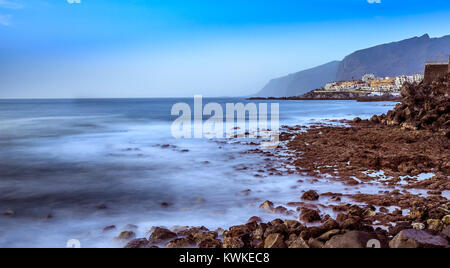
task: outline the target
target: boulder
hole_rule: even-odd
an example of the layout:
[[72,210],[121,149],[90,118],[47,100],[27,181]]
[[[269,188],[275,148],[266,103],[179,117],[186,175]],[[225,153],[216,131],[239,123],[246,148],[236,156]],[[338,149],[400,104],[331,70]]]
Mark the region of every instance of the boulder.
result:
[[137,236],[136,235],[133,231],[123,231],[125,232],[121,232],[115,239],[115,240],[120,241],[124,241],[133,239]]
[[242,240],[241,238],[237,237],[225,237],[223,244],[223,248],[226,248],[231,249],[233,248],[237,249],[244,248],[245,244]]
[[278,234],[271,234],[265,239],[264,244],[264,248],[269,248],[267,249],[276,248],[287,248],[287,246],[284,241],[284,237],[282,234]]
[[185,238],[183,238],[175,239],[166,244],[166,248],[192,248],[196,246],[196,241],[189,237]]
[[264,210],[268,212],[273,213],[274,209],[274,204],[271,202],[267,200],[267,201],[264,202],[264,203],[260,205],[260,209]]
[[289,248],[310,248],[308,244],[303,238],[299,237],[297,239],[292,242],[289,246]]
[[125,247],[125,248],[134,249],[147,248],[149,245],[149,241],[147,239],[143,238],[141,239],[135,239],[129,242]]
[[335,236],[325,243],[324,248],[367,248],[369,240],[376,239],[376,236],[370,234],[365,232],[357,231],[351,231],[344,234]]
[[408,229],[400,232],[389,244],[390,248],[445,248],[449,246],[448,241],[440,236],[435,236],[428,233],[422,230]]
[[306,192],[302,195],[301,199],[303,200],[310,201],[317,201],[320,197],[319,195],[316,191],[312,190],[311,190]]
[[217,248],[222,248],[223,246],[222,242],[220,240],[216,239],[205,239],[207,240],[203,240],[198,246],[198,248],[212,249]]
[[321,217],[318,210],[315,210],[307,208],[304,208],[301,210],[300,219],[301,220],[307,223],[311,223],[319,221],[321,221]]
[[165,242],[172,239],[177,238],[177,234],[167,229],[164,228],[156,227],[149,239],[150,243],[158,244],[161,243]]

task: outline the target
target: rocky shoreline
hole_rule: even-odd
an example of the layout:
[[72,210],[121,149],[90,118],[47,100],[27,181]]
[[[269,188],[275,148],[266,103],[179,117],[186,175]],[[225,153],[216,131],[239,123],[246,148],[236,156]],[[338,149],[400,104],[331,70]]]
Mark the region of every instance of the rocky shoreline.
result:
[[[151,229],[148,238],[134,239],[127,244],[126,248],[148,248],[155,247],[178,248],[359,248],[373,247],[394,248],[450,248],[450,145],[449,141],[450,75],[432,83],[404,87],[402,91],[404,101],[386,115],[376,116],[369,120],[339,121],[346,126],[319,124],[311,126],[284,127],[280,139],[283,145],[274,151],[264,151],[256,147],[246,153],[260,154],[270,162],[275,160],[294,169],[280,170],[268,164],[262,172],[268,175],[298,174],[305,178],[312,178],[312,182],[326,181],[344,184],[345,192],[322,192],[306,189],[299,194],[299,199],[279,207],[268,201],[262,203],[260,209],[283,218],[297,216],[299,220],[286,220],[278,219],[265,223],[258,217],[251,217],[247,223],[224,230],[211,231],[204,227],[178,227],[170,229],[159,227]],[[134,238],[132,232],[123,232],[117,239],[128,240]],[[364,192],[362,187],[379,190],[375,192]],[[300,188],[303,182],[298,180]]]

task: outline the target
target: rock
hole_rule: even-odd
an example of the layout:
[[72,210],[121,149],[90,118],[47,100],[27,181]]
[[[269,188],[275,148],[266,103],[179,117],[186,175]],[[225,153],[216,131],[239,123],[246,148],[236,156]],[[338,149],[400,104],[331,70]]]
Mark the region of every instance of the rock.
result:
[[196,242],[192,239],[188,237],[187,238],[183,238],[175,239],[166,244],[166,248],[192,248],[196,246]]
[[9,209],[7,210],[2,214],[5,216],[9,216],[10,217],[15,216],[15,212],[12,210]]
[[217,232],[213,232],[207,231],[209,232],[201,232],[193,233],[192,236],[194,240],[198,243],[202,242],[204,240],[213,240],[217,238],[218,234]]
[[414,223],[411,225],[413,229],[420,230],[424,230],[426,228],[425,224],[421,223]]
[[125,247],[126,248],[134,249],[147,248],[149,245],[149,241],[147,239],[143,238],[141,239],[135,239],[129,242]]
[[198,246],[198,248],[213,249],[222,248],[223,245],[221,241],[217,239],[206,239],[208,240],[203,240]]
[[149,241],[153,244],[157,244],[165,242],[172,239],[177,238],[177,234],[171,231],[164,228],[157,227],[153,232],[150,237]]
[[353,119],[353,122],[355,123],[359,123],[363,120],[361,118],[357,117]]
[[297,239],[292,242],[289,246],[289,248],[303,248],[305,249],[310,248],[308,244],[303,238],[299,237]]
[[274,209],[274,205],[273,203],[269,201],[265,201],[264,203],[260,205],[260,208],[268,212],[273,213]]
[[407,229],[400,232],[389,244],[390,248],[444,248],[449,246],[448,241],[440,236],[435,236],[428,233],[422,230]]
[[305,221],[303,222],[311,223],[316,222],[321,220],[321,217],[318,210],[315,210],[307,208],[303,208],[300,215],[300,220]]
[[443,217],[442,222],[442,223],[446,225],[450,225],[450,215],[447,215]]
[[136,235],[133,231],[123,231],[125,232],[121,232],[115,239],[115,240],[120,241],[124,241],[133,239],[137,236]]
[[447,226],[442,232],[441,234],[442,236],[448,238],[446,239],[450,239],[450,226]]
[[245,244],[242,240],[241,238],[237,237],[225,237],[223,244],[223,248],[233,248],[237,249],[244,248]]
[[111,231],[116,229],[116,226],[114,225],[110,225],[112,226],[108,226],[103,229],[103,232],[106,232]]
[[254,216],[255,217],[251,217],[248,221],[248,223],[254,222],[261,223],[262,221],[262,219],[260,217]]
[[367,248],[368,242],[373,239],[376,239],[376,237],[368,233],[359,231],[351,231],[341,235],[337,235],[333,237],[328,241],[325,243],[324,248]]
[[315,191],[313,190],[311,190],[306,192],[302,195],[301,199],[303,200],[312,201],[316,201],[320,198],[319,194]]
[[264,244],[264,248],[269,248],[267,249],[276,248],[287,248],[286,244],[285,244],[283,235],[279,234],[271,234],[265,239]]
[[337,221],[333,219],[330,219],[326,221],[322,226],[323,229],[328,230],[340,229],[340,226],[338,222]]
[[351,230],[355,230],[359,229],[360,225],[359,223],[356,219],[352,218],[347,218],[349,219],[344,220],[341,225],[342,229]]
[[297,221],[291,220],[287,220],[285,221],[284,222],[284,226],[285,224],[287,228],[287,232],[290,234],[293,234],[298,235],[307,228],[299,222]]
[[131,230],[137,230],[138,228],[138,226],[132,224],[127,224],[124,228],[129,230],[133,229]]
[[331,230],[323,234],[318,238],[317,238],[319,241],[323,241],[324,242],[329,240],[330,239],[334,236],[340,234],[341,231],[338,229],[334,229],[336,230]]
[[434,219],[431,219],[427,220],[428,229],[430,230],[437,231],[439,232],[443,230],[445,226],[444,225],[441,221],[442,220]]
[[323,248],[324,244],[324,243],[316,239],[312,238],[310,238],[308,242],[308,246],[309,244],[310,248],[312,248],[316,249]]

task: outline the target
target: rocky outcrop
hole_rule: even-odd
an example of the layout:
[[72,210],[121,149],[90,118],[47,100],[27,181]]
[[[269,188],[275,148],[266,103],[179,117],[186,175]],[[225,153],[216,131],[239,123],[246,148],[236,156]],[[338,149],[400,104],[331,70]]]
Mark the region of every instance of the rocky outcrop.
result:
[[409,230],[404,230],[399,233],[389,244],[391,248],[445,248],[449,247],[448,241],[441,236],[432,235],[422,230],[408,229]]
[[381,122],[387,125],[393,125],[400,126],[404,129],[413,130],[430,130],[435,132],[439,132],[450,138],[450,74],[430,83],[423,83],[416,85],[405,85],[402,89],[402,93],[403,99],[402,103],[397,105],[394,110],[390,111],[386,114],[379,117],[374,116],[371,121],[374,122]]
[[342,235],[338,235],[333,237],[328,241],[326,243],[324,247],[325,248],[367,248],[369,244],[369,240],[376,239],[377,237],[368,233],[359,231],[351,231]]

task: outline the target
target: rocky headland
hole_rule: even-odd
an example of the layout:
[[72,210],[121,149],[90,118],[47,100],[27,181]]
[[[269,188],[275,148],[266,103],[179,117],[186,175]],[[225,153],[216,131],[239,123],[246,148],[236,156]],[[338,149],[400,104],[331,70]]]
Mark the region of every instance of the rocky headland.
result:
[[[296,216],[297,220],[286,220],[278,219],[265,223],[258,216],[251,217],[247,223],[224,230],[209,230],[204,227],[176,227],[169,229],[158,227],[151,230],[148,238],[134,239],[133,234],[123,233],[118,237],[128,239],[127,248],[147,248],[156,247],[179,248],[360,248],[372,247],[393,248],[450,248],[450,203],[448,194],[450,190],[450,146],[449,142],[450,110],[450,75],[430,84],[408,85],[402,89],[403,102],[385,115],[375,116],[368,120],[339,121],[343,126],[320,124],[310,126],[284,127],[281,136],[282,145],[274,151],[265,151],[255,147],[246,153],[260,154],[270,160],[294,167],[294,170],[280,170],[269,165],[262,172],[275,175],[295,174],[311,178],[313,183],[325,180],[345,185],[344,192],[327,192],[305,189],[302,179],[298,181],[299,187],[304,189],[299,195],[298,199],[279,207],[269,200],[261,204],[260,209],[285,219]],[[367,193],[361,190],[363,185],[379,191]]]

